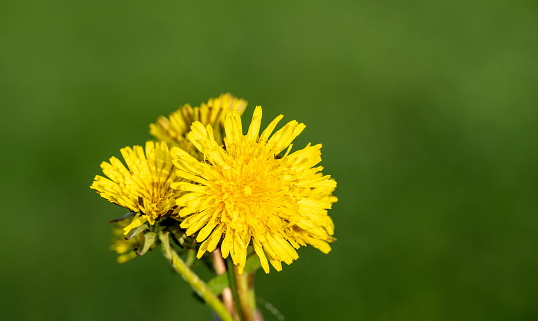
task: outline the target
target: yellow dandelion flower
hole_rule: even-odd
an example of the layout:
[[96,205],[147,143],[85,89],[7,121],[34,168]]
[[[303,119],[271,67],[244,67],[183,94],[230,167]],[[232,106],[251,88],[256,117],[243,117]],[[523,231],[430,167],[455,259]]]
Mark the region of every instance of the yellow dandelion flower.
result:
[[[241,273],[246,261],[248,245],[252,244],[265,272],[269,273],[268,260],[277,271],[282,270],[281,261],[290,264],[299,257],[295,249],[310,244],[325,253],[330,251],[329,242],[333,242],[334,224],[326,212],[337,199],[332,194],[337,182],[321,173],[322,166],[315,167],[321,160],[321,145],[309,146],[290,154],[292,142],[306,126],[293,120],[271,136],[282,115],[278,116],[259,136],[262,114],[262,107],[256,107],[248,132],[243,136],[240,115],[232,111],[227,113],[224,124],[226,135],[223,148],[215,139],[212,126],[196,122],[187,137],[204,156],[204,161],[199,161],[178,147],[171,150],[178,173],[185,181],[172,184],[172,188],[185,192],[176,202],[181,209],[177,215],[184,218],[180,226],[185,229],[188,236],[197,233],[196,240],[201,243],[197,256],[201,257],[206,251],[211,252],[219,245],[224,258],[230,255]],[[286,149],[284,156],[277,156]]]
[[124,228],[125,234],[148,221],[152,226],[156,219],[176,213],[177,209],[175,201],[182,193],[169,187],[172,183],[178,181],[177,173],[173,168],[171,155],[165,142],[155,142],[147,141],[145,151],[141,146],[127,147],[121,149],[121,153],[127,165],[128,170],[120,160],[115,157],[110,158],[110,162],[104,162],[100,165],[107,178],[97,175],[91,187],[95,190],[104,198],[137,214],[128,226]]
[[228,93],[220,95],[218,98],[212,98],[206,103],[202,103],[200,107],[192,107],[188,104],[181,107],[176,111],[170,114],[168,118],[160,116],[155,124],[150,124],[150,132],[156,139],[167,142],[171,146],[177,146],[189,152],[195,152],[191,143],[185,136],[190,131],[192,123],[198,121],[205,125],[211,125],[214,130],[214,135],[217,141],[222,142],[222,126],[224,122],[224,116],[227,110],[234,110],[242,114],[248,104],[245,100],[239,99]]

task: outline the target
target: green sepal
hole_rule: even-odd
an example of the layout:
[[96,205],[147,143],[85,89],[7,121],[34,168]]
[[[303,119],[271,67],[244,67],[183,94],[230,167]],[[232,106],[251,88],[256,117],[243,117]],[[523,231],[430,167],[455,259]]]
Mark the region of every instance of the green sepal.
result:
[[129,240],[135,237],[146,230],[149,230],[149,228],[147,224],[144,224],[134,229],[133,233],[127,237],[125,239]]
[[136,215],[138,213],[134,212],[129,212],[117,218],[110,220],[109,223],[113,223],[122,221],[130,217],[132,217]]
[[140,256],[144,255],[155,243],[156,237],[156,233],[154,232],[146,232],[144,236],[144,243],[143,247],[141,251],[137,251],[137,254]]

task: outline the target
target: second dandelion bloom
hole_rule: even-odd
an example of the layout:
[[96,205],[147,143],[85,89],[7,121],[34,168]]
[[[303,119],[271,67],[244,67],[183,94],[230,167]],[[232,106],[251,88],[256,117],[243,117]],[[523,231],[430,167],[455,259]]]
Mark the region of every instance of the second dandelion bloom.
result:
[[196,234],[196,240],[201,243],[197,257],[214,250],[219,244],[224,258],[230,256],[241,272],[245,265],[249,245],[252,244],[265,272],[269,273],[269,262],[279,272],[282,268],[281,261],[290,264],[299,257],[296,251],[300,246],[312,245],[327,254],[331,249],[329,243],[333,241],[334,225],[327,211],[337,199],[332,194],[336,186],[334,179],[322,174],[323,167],[317,166],[321,159],[321,145],[309,146],[291,153],[292,141],[305,129],[305,125],[293,120],[272,134],[283,115],[274,119],[260,135],[262,112],[261,107],[256,107],[247,134],[243,135],[240,115],[235,111],[227,111],[224,124],[225,133],[224,147],[215,139],[211,125],[206,126],[196,121],[187,137],[203,156],[203,161],[198,160],[185,151],[176,147],[170,151],[178,170],[176,174],[185,180],[172,184],[172,188],[182,192],[177,201],[182,228],[186,229],[187,236]]

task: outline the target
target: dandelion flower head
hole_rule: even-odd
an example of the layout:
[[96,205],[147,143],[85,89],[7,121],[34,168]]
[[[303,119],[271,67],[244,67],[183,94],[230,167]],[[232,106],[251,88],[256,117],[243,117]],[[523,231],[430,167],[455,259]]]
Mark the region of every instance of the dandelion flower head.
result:
[[171,183],[178,181],[177,174],[173,167],[172,158],[166,143],[148,141],[144,150],[141,146],[127,147],[121,149],[121,153],[126,163],[128,168],[116,157],[110,158],[110,162],[102,162],[101,167],[106,177],[98,175],[95,178],[91,188],[95,190],[104,198],[137,214],[130,223],[124,229],[126,235],[130,230],[148,222],[153,225],[157,219],[177,213],[177,207],[174,201],[181,195],[179,191],[170,188]]
[[150,133],[158,140],[167,142],[171,146],[176,146],[196,156],[197,152],[193,147],[191,143],[186,137],[193,123],[197,121],[205,125],[211,125],[214,131],[215,139],[222,144],[222,129],[224,121],[224,116],[227,110],[235,110],[241,115],[247,106],[247,101],[228,94],[222,94],[217,98],[210,98],[207,103],[202,103],[200,107],[192,107],[188,104],[181,107],[176,111],[170,114],[168,118],[163,116],[159,117],[155,124],[150,124]]
[[199,259],[205,252],[212,252],[219,244],[224,259],[230,255],[241,273],[245,265],[249,244],[252,244],[265,272],[269,273],[269,262],[279,272],[282,268],[281,261],[290,264],[299,257],[296,251],[300,246],[312,245],[327,254],[331,249],[329,243],[333,241],[334,225],[327,211],[337,199],[332,195],[337,183],[327,175],[322,175],[322,166],[316,166],[321,160],[321,145],[308,146],[291,154],[292,142],[306,126],[293,120],[271,135],[283,116],[276,117],[260,135],[262,107],[256,107],[247,134],[243,135],[241,120],[238,111],[226,112],[224,124],[225,135],[223,147],[215,137],[213,127],[195,121],[187,138],[203,156],[203,160],[198,160],[180,148],[171,148],[178,176],[184,180],[170,185],[182,193],[176,202],[180,210],[177,214],[183,219],[180,226],[185,229],[188,236],[197,233],[196,241],[201,243],[197,255]]

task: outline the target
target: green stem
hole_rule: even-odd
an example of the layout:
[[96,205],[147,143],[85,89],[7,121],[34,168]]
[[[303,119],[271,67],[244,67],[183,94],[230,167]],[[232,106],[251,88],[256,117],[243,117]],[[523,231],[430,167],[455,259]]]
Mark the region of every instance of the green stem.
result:
[[238,294],[235,276],[236,276],[235,270],[234,269],[234,265],[231,256],[227,258],[227,271],[229,287],[231,288],[236,309],[238,318],[239,318],[239,321],[244,321],[241,307]]
[[244,321],[255,321],[256,311],[255,296],[253,286],[253,282],[254,274],[243,272],[242,274],[238,274],[238,270],[236,266],[234,266],[234,275],[235,277],[238,295]]
[[163,252],[174,268],[183,278],[188,283],[189,283],[199,296],[203,298],[206,303],[210,306],[221,319],[223,321],[235,321],[227,311],[225,307],[222,303],[211,291],[207,286],[185,263],[179,256],[175,250],[168,247],[163,243],[162,248],[163,248]]

